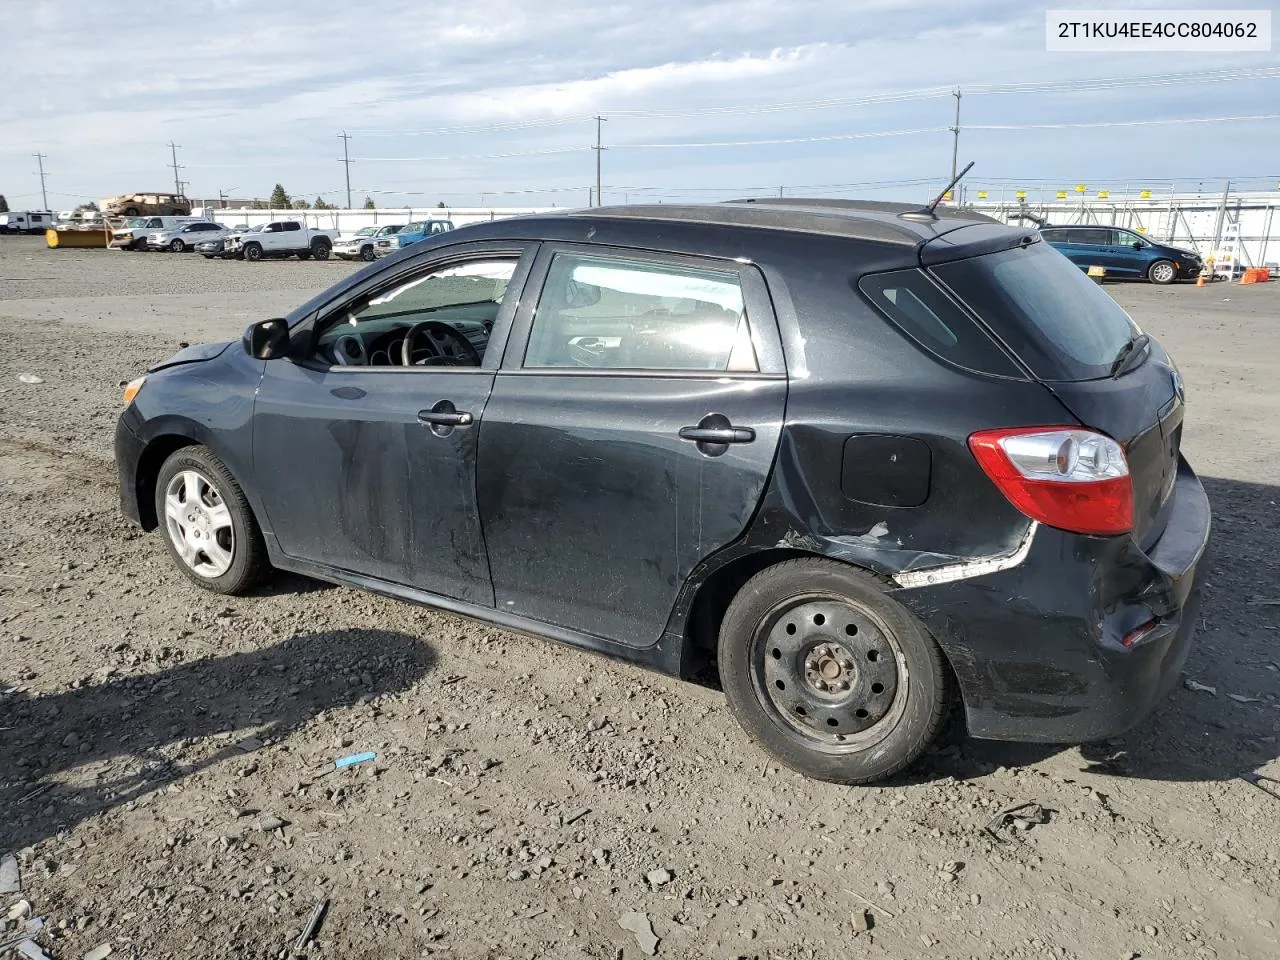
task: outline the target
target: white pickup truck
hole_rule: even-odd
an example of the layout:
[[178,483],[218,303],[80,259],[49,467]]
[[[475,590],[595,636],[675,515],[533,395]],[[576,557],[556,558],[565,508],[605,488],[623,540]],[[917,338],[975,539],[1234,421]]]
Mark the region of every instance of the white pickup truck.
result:
[[257,261],[264,258],[296,255],[300,259],[328,260],[339,231],[335,230],[312,229],[297,221],[274,221],[252,231],[233,235],[227,238],[225,249],[228,255],[251,261]]

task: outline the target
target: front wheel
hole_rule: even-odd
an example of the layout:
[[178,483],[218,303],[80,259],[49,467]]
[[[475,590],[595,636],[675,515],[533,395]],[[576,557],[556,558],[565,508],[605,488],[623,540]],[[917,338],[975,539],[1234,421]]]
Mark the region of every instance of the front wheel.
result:
[[179,253],[184,252],[186,248],[184,242],[180,239],[174,239],[169,245],[170,252]]
[[759,573],[742,587],[725,613],[718,641],[718,671],[730,708],[741,725],[764,750],[789,767],[813,778],[844,784],[865,784],[886,779],[914,762],[941,730],[948,706],[948,678],[940,649],[911,613],[887,596],[871,576],[834,561],[815,558],[782,562]]
[[1172,262],[1165,260],[1159,260],[1151,264],[1148,270],[1148,277],[1151,282],[1156,284],[1165,285],[1172,283],[1176,278],[1176,270]]
[[361,260],[365,262],[371,262],[376,259],[374,248],[370,245],[364,245],[361,249],[360,254]]
[[257,244],[249,244],[244,247],[242,255],[245,260],[256,262],[262,259],[263,251],[261,247]]
[[179,448],[160,468],[155,491],[156,514],[164,531],[168,550],[181,571],[198,586],[216,593],[239,594],[259,583],[269,569],[265,545],[260,530],[241,489],[223,462],[204,446]]

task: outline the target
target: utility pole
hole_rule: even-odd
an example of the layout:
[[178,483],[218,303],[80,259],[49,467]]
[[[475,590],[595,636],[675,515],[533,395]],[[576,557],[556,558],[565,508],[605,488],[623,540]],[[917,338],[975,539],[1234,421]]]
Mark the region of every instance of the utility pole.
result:
[[594,118],[597,124],[597,140],[593,149],[596,151],[596,172],[595,205],[602,206],[601,177],[601,164],[602,152],[606,149],[602,143],[602,124],[606,119],[598,115]]
[[39,153],[34,155],[38,161],[39,176],[41,181],[42,197],[42,210],[49,210],[46,191],[45,174],[43,168],[43,159],[47,159],[46,155]]
[[951,129],[953,133],[953,147],[951,165],[951,181],[955,180],[957,169],[958,147],[958,142],[960,131],[960,113],[961,91],[957,86],[953,94],[955,98],[955,124]]
[[176,156],[177,145],[171,141],[167,144],[171,149],[171,155],[172,161],[170,165],[174,172],[175,191],[180,197],[182,194],[182,188],[179,176],[179,171],[182,167],[177,163]]
[[352,205],[350,181],[350,162],[348,150],[348,141],[352,138],[343,131],[339,136],[344,142],[344,156],[341,162],[344,163],[346,178],[347,209],[351,209]]

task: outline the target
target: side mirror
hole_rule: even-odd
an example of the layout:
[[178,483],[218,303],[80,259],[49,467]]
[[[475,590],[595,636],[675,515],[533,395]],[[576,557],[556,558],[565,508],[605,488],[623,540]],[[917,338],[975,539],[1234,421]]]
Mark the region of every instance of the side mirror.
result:
[[1143,249],[1146,245],[1142,240],[1137,240],[1132,243],[1133,249],[1138,250]]
[[247,354],[258,359],[268,360],[282,355],[289,341],[289,329],[287,321],[283,318],[273,318],[252,324],[246,330],[241,341]]

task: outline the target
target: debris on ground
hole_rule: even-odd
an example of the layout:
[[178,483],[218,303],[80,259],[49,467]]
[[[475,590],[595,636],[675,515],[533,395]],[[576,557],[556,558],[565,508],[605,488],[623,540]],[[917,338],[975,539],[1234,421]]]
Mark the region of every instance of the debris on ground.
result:
[[18,380],[25,384],[34,385],[43,383],[44,379],[37,375],[29,373],[23,373],[18,375]]
[[990,837],[1001,844],[1009,841],[1000,833],[1005,827],[1011,827],[1017,832],[1029,831],[1033,826],[1049,823],[1049,811],[1037,802],[1025,802],[1001,810],[984,825],[983,830]]
[[660,939],[654,934],[651,922],[647,915],[635,911],[625,913],[618,919],[619,926],[633,934],[641,951],[649,956],[654,956]]
[[105,960],[112,952],[114,947],[109,943],[104,943],[87,952],[84,956],[83,960]]
[[1204,692],[1216,697],[1217,693],[1216,687],[1204,684],[1190,678],[1184,680],[1184,687],[1193,692]]
[[18,944],[16,949],[19,954],[31,960],[52,960],[48,954],[32,940],[28,939]]
[[655,888],[660,887],[670,882],[673,878],[673,874],[668,869],[657,869],[649,871],[646,875],[646,879],[650,886]]
[[1263,702],[1263,699],[1258,697],[1251,697],[1239,694],[1230,693],[1226,695],[1232,700],[1238,703],[1244,704],[1253,703],[1258,703]]
[[306,949],[307,945],[315,936],[323,920],[329,904],[329,899],[323,899],[316,904],[294,947],[294,952],[300,952]]
[[376,759],[376,753],[372,752],[364,752],[343,757],[336,760],[334,765],[336,769],[342,769]]
[[20,872],[16,857],[11,854],[5,854],[0,860],[0,894],[9,894],[21,892]]
[[591,812],[589,807],[583,807],[561,817],[561,826],[567,826],[577,821]]
[[851,919],[854,935],[870,931],[873,923],[871,914],[865,909],[861,908],[853,911]]

